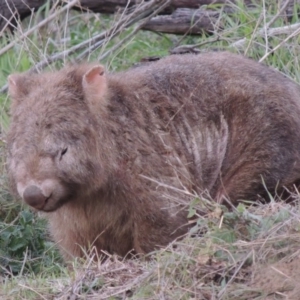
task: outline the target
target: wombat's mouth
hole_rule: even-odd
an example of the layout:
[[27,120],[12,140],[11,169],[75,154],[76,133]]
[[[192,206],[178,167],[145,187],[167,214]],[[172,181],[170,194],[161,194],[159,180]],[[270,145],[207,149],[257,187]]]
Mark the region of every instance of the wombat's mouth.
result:
[[[53,203],[50,203],[51,199],[51,197],[47,198],[49,199],[46,199],[44,207],[38,210],[45,212],[51,212],[55,211],[65,204],[67,202],[69,202],[65,199],[60,199],[59,201],[55,202],[54,206]],[[48,204],[49,203],[51,204]]]

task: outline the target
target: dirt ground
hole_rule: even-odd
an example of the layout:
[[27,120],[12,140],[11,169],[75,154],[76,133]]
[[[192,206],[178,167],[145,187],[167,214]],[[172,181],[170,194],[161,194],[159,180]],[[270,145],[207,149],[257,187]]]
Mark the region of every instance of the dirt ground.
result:
[[278,262],[264,266],[260,266],[254,269],[251,286],[258,289],[263,291],[266,300],[281,299],[300,300],[300,256],[293,258],[289,261],[284,261]]

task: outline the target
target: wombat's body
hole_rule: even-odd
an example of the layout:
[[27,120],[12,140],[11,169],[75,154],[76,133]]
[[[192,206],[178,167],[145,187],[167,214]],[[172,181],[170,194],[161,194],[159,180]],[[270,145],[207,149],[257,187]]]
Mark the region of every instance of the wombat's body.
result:
[[235,203],[240,199],[253,200],[266,194],[265,185],[270,193],[281,192],[283,187],[292,188],[300,177],[300,87],[277,72],[243,57],[227,53],[207,53],[199,55],[172,56],[122,73],[105,75],[101,66],[82,65],[65,68],[57,72],[34,75],[13,75],[9,78],[12,101],[12,121],[8,139],[8,168],[12,185],[25,202],[37,209],[47,212],[51,233],[66,257],[82,255],[81,247],[86,248],[93,244],[97,249],[124,255],[132,249],[139,253],[148,252],[173,240],[187,231],[187,209],[190,198],[187,193],[208,191],[213,199],[221,202],[225,197]]

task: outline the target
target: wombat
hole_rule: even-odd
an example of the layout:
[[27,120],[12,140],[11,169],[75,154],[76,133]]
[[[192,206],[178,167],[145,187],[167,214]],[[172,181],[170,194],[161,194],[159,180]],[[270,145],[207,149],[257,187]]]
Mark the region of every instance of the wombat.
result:
[[148,253],[159,247],[164,246],[188,231],[187,208],[192,195],[208,193],[213,200],[219,202],[230,201],[234,204],[241,200],[256,200],[270,194],[275,195],[298,187],[300,175],[300,90],[299,86],[278,72],[244,57],[226,52],[214,52],[199,54],[173,55],[152,63],[115,74],[106,74],[102,66],[95,64],[82,64],[66,67],[58,71],[39,74],[16,74],[9,76],[9,92],[12,99],[11,110],[11,126],[7,137],[8,153],[8,171],[12,188],[24,201],[35,209],[43,211],[49,222],[51,234],[61,249],[66,259],[84,255],[84,251],[93,245],[98,252],[103,251],[124,256],[128,253]]

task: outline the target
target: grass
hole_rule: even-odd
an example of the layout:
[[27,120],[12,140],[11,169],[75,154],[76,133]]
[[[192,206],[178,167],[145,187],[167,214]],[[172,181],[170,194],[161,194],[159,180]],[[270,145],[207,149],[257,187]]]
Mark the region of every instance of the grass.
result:
[[[299,299],[300,289],[297,282],[300,278],[299,266],[300,216],[300,195],[295,195],[295,204],[291,205],[272,199],[269,204],[249,205],[241,204],[235,209],[230,211],[224,207],[213,203],[207,209],[207,215],[198,218],[191,236],[176,242],[146,258],[125,260],[112,256],[102,264],[93,262],[90,258],[82,261],[75,261],[70,269],[62,261],[54,245],[48,238],[45,222],[10,196],[5,170],[5,133],[9,125],[9,100],[6,93],[1,93],[0,98],[1,151],[0,170],[0,281],[0,299],[97,299],[293,299]],[[292,33],[271,34],[266,38],[264,27],[273,19],[269,32],[276,28],[284,28],[289,24],[299,24],[299,7],[295,7],[290,16],[278,16],[279,8],[276,1],[269,1],[264,12],[261,5],[249,10],[240,1],[234,6],[236,13],[226,15],[218,5],[207,7],[220,10],[221,14],[215,32],[209,36],[175,36],[141,31],[126,40],[134,30],[134,26],[124,29],[121,34],[111,39],[107,37],[101,48],[92,51],[85,59],[96,60],[119,43],[120,47],[101,60],[110,72],[128,68],[146,57],[168,55],[169,50],[180,45],[200,45],[200,51],[222,49],[240,53],[251,57],[277,69],[295,81],[300,82],[300,39],[299,34],[283,42]],[[5,85],[8,74],[28,70],[46,57],[78,45],[97,33],[108,30],[119,20],[111,16],[66,12],[59,15],[43,27],[35,30],[24,39],[20,38],[23,33],[39,24],[41,19],[52,13],[46,4],[33,18],[25,20],[13,35],[3,36],[0,40],[0,50],[13,42],[14,46],[0,55],[0,88]],[[75,52],[54,63],[47,68],[58,67],[65,63],[78,59],[80,52]],[[195,216],[197,207],[203,203],[203,199],[196,199],[190,204],[189,217]]]
[[[299,263],[299,220],[300,214],[298,206],[290,206],[284,203],[272,202],[270,204],[245,208],[241,206],[237,211],[223,214],[222,225],[220,225],[221,215],[213,213],[222,207],[215,206],[215,210],[205,217],[201,218],[199,225],[207,231],[199,238],[188,237],[152,254],[148,260],[142,259],[121,260],[113,255],[101,265],[88,260],[81,262],[77,261],[73,263],[73,269],[67,269],[62,265],[58,265],[55,273],[49,267],[38,273],[30,272],[25,276],[19,275],[4,279],[2,295],[6,299],[42,299],[41,294],[46,300],[55,295],[59,299],[69,296],[76,295],[77,299],[124,299],[125,295],[131,299],[157,299],[169,297],[173,299],[266,299],[265,286],[261,287],[250,284],[250,276],[257,277],[261,274],[256,273],[255,269],[265,265],[270,266],[276,264],[284,267],[285,272],[290,271],[286,263],[291,259],[296,267]],[[282,289],[282,293],[289,292]]]

